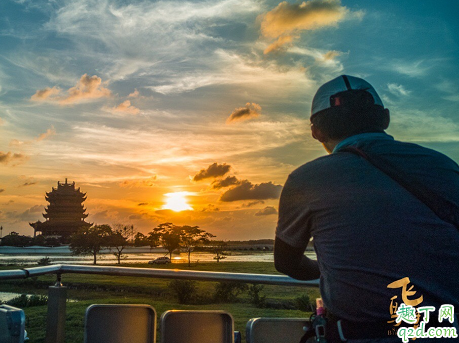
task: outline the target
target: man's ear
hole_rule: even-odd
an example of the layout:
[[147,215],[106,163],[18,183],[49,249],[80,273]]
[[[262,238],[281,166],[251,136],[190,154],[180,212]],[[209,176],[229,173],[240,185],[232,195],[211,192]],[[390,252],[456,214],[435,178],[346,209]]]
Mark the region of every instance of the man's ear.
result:
[[312,137],[322,143],[327,141],[327,136],[319,129],[316,126],[312,125],[311,124],[311,129]]
[[390,121],[390,113],[389,109],[384,109],[384,130],[388,128]]

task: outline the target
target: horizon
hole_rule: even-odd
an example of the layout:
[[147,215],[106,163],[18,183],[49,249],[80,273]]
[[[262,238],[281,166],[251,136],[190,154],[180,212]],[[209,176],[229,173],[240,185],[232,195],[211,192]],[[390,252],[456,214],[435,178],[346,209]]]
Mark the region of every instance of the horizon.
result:
[[288,175],[300,165],[326,154],[321,144],[311,137],[308,119],[313,95],[321,84],[343,74],[362,77],[372,84],[391,113],[391,125],[386,132],[397,139],[420,144],[439,151],[459,162],[459,83],[458,2],[453,0],[416,2],[389,0],[370,2],[362,0],[313,0],[304,2],[260,0],[171,1],[77,0],[44,1],[8,0],[0,3],[0,130],[2,137],[0,152],[0,222],[4,236],[13,231],[23,235],[34,235],[29,223],[44,219],[45,193],[66,179],[87,194],[86,205],[89,223],[133,225],[139,232],[146,233],[161,223],[196,226],[215,235],[216,240],[253,240],[274,238],[280,192]]

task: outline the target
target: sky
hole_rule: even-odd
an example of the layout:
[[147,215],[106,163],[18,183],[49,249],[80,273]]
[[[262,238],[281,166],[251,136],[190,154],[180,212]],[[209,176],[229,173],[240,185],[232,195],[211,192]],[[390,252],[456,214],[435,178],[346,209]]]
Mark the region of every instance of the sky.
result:
[[396,138],[436,149],[459,162],[459,25],[457,20],[459,2],[452,0],[419,1],[387,0],[374,1],[350,0],[271,1],[267,0],[131,1],[123,0],[4,0],[0,2],[0,224],[5,235],[12,231],[33,236],[29,222],[40,220],[46,206],[45,193],[67,179],[86,193],[87,221],[97,224],[132,224],[140,232],[146,233],[159,224],[169,222],[179,225],[196,225],[224,240],[266,239],[274,237],[280,191],[289,173],[301,165],[327,153],[310,135],[309,117],[312,97],[321,84],[342,74],[363,77],[373,85],[391,113],[391,125],[387,132]]

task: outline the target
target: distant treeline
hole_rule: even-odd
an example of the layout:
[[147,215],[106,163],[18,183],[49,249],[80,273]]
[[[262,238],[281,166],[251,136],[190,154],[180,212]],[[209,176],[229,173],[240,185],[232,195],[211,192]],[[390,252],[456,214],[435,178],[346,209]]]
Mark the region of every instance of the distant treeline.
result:
[[14,231],[9,234],[5,236],[1,239],[0,245],[3,246],[28,247],[26,246],[41,246],[52,247],[59,246],[63,244],[68,243],[64,238],[60,238],[50,237],[49,238],[39,235],[35,237],[20,235]]
[[[58,246],[69,243],[69,239],[52,237],[46,237],[39,235],[35,237],[23,235],[19,235],[18,233],[13,231],[9,234],[3,237],[0,242],[0,246],[13,246],[17,247],[40,246],[53,247]],[[228,240],[224,242],[226,246],[239,245],[274,245],[274,239],[260,239],[258,240],[245,240],[247,241],[239,240]],[[136,246],[148,245],[148,242],[144,241],[140,241],[142,242],[137,242]],[[210,241],[210,245],[214,242],[219,243],[223,243],[223,241]]]

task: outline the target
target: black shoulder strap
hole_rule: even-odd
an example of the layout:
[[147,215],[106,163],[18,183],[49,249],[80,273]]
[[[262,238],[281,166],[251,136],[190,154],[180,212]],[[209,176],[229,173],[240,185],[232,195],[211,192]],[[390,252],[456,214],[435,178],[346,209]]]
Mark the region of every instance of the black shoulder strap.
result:
[[338,150],[341,152],[350,152],[359,156],[367,160],[367,161],[390,177],[404,188],[411,193],[433,211],[438,217],[444,221],[454,225],[459,231],[459,208],[457,205],[442,197],[438,194],[424,185],[410,179],[410,177],[401,173],[397,173],[393,170],[390,169],[381,161],[358,148],[353,146],[348,146]]

